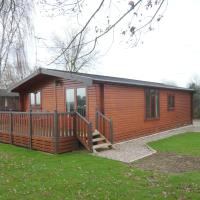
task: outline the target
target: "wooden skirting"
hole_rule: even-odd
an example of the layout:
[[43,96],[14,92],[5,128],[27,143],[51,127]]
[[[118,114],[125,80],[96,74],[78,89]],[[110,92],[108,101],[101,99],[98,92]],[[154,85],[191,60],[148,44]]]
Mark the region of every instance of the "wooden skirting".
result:
[[[27,136],[14,134],[13,133],[11,138],[9,133],[6,133],[0,132],[0,142],[5,143],[13,144],[14,145],[41,151],[51,153],[61,153],[73,151],[78,149],[78,142],[76,138],[76,137],[73,136],[61,137],[56,140],[55,139],[51,137],[33,136],[32,135],[31,144],[30,142],[30,138]],[[57,143],[57,149],[56,146],[56,141]]]

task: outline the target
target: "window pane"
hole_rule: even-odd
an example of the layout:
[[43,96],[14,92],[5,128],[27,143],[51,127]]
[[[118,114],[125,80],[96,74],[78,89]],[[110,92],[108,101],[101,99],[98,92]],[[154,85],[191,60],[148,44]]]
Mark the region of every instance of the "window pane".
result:
[[36,94],[36,105],[40,105],[41,103],[41,94],[42,93],[38,92]]
[[172,107],[175,107],[175,98],[176,97],[172,96]]
[[31,105],[35,105],[35,95],[36,94],[32,93],[30,95],[30,101]]
[[156,105],[155,116],[156,118],[159,117],[159,95],[157,90],[156,95]]
[[146,116],[147,120],[148,118],[152,119],[150,118],[155,118],[159,117],[159,95],[158,90],[154,89],[146,89]]
[[78,88],[77,91],[77,110],[81,115],[85,116],[86,114],[86,88]]
[[5,106],[5,97],[2,97],[1,95],[0,100],[0,110],[4,110],[5,109],[4,104]]
[[8,100],[5,96],[5,107],[8,107]]
[[66,108],[67,110],[65,111],[70,112],[74,111],[74,89],[67,89],[66,92]]
[[150,118],[151,114],[150,115],[151,110],[150,107],[151,107],[150,104],[151,106],[150,101],[151,103],[150,98],[150,90],[146,90],[146,118]]
[[171,109],[175,107],[175,97],[173,95],[169,95],[168,98],[168,108]]
[[151,98],[151,118],[155,118],[156,113],[155,112],[156,108],[155,110],[156,106],[156,103],[155,90],[153,89],[150,90]]

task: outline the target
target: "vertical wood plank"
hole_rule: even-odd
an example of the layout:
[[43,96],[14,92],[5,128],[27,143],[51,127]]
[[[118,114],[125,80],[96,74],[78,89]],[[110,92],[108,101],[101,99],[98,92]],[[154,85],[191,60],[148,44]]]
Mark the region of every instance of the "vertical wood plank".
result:
[[56,110],[55,109],[54,114],[53,126],[54,128],[53,132],[54,134],[53,138],[54,142],[54,153],[58,153],[59,143],[58,142],[59,138],[58,131],[58,114]]
[[29,116],[29,148],[32,149],[32,112],[30,109]]
[[11,111],[10,114],[10,121],[9,119],[10,123],[10,144],[13,144],[13,135],[12,137],[13,129],[13,115]]

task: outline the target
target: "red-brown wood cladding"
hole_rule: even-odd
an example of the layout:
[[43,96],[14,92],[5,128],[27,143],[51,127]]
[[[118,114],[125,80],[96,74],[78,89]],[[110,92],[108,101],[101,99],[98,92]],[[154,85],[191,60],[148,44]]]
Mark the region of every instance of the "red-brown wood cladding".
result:
[[[67,88],[87,87],[87,119],[88,119],[93,123],[91,124],[95,124],[95,116],[96,108],[98,108],[100,104],[100,100],[99,93],[100,93],[98,84],[94,84],[93,86],[88,87],[83,84],[83,83],[76,81],[71,80],[59,79],[55,77],[45,77],[40,81],[39,81],[29,88],[20,92],[20,100],[22,111],[28,111],[30,110],[30,103],[29,94],[30,92],[34,92],[40,90],[41,92],[41,106],[40,111],[47,112],[54,112],[52,111],[56,110],[59,112],[65,112],[66,110],[66,101],[65,92]],[[31,108],[34,112],[35,108]]]
[[[170,90],[160,89],[160,118],[153,120],[145,120],[145,101],[144,88],[140,87],[130,87],[111,85],[105,85],[104,90],[104,105],[105,115],[108,117],[112,117],[114,126],[114,141],[116,142],[130,139],[161,131],[181,126],[192,123],[191,114],[191,93],[182,91],[174,91]],[[167,95],[172,92],[175,96],[175,111],[168,111],[167,104]]]
[[[87,115],[87,119],[92,122],[93,128],[95,128],[95,114],[96,110],[104,111],[104,113],[107,117],[111,117],[113,121],[114,131],[114,142],[126,140],[169,129],[192,123],[191,114],[191,93],[182,91],[174,90],[159,89],[160,93],[160,118],[156,120],[145,120],[145,102],[144,87],[139,87],[104,84],[100,84],[96,83],[91,86],[87,87]],[[66,112],[65,97],[65,89],[67,88],[86,87],[83,83],[71,80],[59,79],[55,77],[43,76],[39,82],[39,80],[30,86],[24,89],[21,93],[21,108],[25,111],[29,110],[29,105],[30,105],[28,93],[40,90],[42,99],[41,104],[41,111],[46,111],[51,112],[55,110],[59,112]],[[175,110],[171,111],[168,111],[167,106],[167,97],[168,93],[173,93],[175,96]]]

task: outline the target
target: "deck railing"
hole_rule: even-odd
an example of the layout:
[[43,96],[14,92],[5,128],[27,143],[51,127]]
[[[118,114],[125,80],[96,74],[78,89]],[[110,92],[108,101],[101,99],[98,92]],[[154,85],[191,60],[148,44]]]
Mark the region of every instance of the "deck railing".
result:
[[10,113],[5,112],[1,112],[0,115],[0,130],[7,133],[10,132]]
[[75,113],[76,115],[75,125],[76,129],[76,135],[79,140],[85,147],[87,149],[90,151],[92,150],[92,126],[91,122],[90,122],[80,114],[77,112]]
[[53,112],[0,112],[0,142],[12,143],[17,145],[29,147],[31,150],[33,146],[35,146],[42,150],[50,152],[58,152],[73,149],[73,146],[76,146],[77,141],[75,137],[76,135],[76,127],[75,123],[77,122],[77,127],[79,131],[78,136],[84,140],[82,134],[86,132],[84,126],[80,126],[80,117],[78,116],[78,122],[76,116],[81,115],[74,112],[67,112],[63,113],[59,112]]
[[[34,148],[45,151],[50,152],[64,152],[68,148],[68,150],[73,148],[77,143],[77,138],[90,152],[92,149],[92,124],[78,112],[60,112],[54,111],[56,112],[0,112],[0,142],[5,142],[18,145],[27,147],[31,149]],[[97,111],[96,118],[96,128],[112,143],[113,139],[112,128],[112,120],[108,118],[101,113]]]
[[112,144],[113,142],[113,126],[112,119],[107,117],[102,113],[98,111],[96,111],[96,129],[105,136],[107,140],[109,140]]

